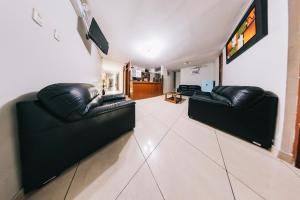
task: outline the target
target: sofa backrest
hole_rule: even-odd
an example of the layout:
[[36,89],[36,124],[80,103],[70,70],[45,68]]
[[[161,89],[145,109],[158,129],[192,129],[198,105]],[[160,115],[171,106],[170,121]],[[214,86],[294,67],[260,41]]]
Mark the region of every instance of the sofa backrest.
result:
[[94,99],[99,95],[97,88],[90,84],[76,83],[59,83],[57,84],[50,85],[46,87],[39,91],[37,95],[39,100],[40,100],[44,107],[52,113],[61,118],[68,120],[74,120],[79,118],[83,115],[88,111],[87,105]]
[[201,90],[201,87],[197,85],[189,85],[189,90]]
[[179,89],[183,90],[187,90],[188,89],[188,85],[179,85]]
[[241,108],[247,107],[252,105],[264,97],[265,91],[262,89],[258,87],[250,86],[218,86],[214,88],[212,92],[212,96],[216,96],[218,95],[226,98],[232,107]]
[[179,89],[184,90],[201,90],[201,87],[198,85],[179,85]]

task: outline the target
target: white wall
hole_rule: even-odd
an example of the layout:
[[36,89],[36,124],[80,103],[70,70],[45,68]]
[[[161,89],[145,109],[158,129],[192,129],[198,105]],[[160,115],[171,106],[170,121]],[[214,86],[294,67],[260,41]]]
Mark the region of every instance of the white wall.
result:
[[107,72],[118,73],[119,73],[119,90],[122,91],[123,91],[123,68],[125,65],[125,63],[122,63],[115,61],[107,59],[103,59],[102,66],[103,71]]
[[[225,56],[224,56],[223,79],[223,85],[249,85],[262,87],[263,89],[272,91],[279,96],[279,105],[278,116],[275,140],[275,145],[278,149],[280,147],[283,129],[285,99],[286,91],[287,63],[288,33],[288,0],[279,0],[273,1],[273,0],[268,2],[268,11],[269,15],[268,19],[269,27],[269,34],[264,38],[237,58],[227,65],[225,61]],[[226,55],[224,49],[223,53]],[[237,22],[240,20],[240,17]]]
[[[88,82],[93,83],[99,80],[101,67],[100,58],[97,50],[93,47],[91,56],[87,51],[76,29],[77,23],[77,17],[71,4],[70,1],[53,0],[47,1],[29,0],[23,1],[12,0],[8,1],[1,1],[0,24],[1,22],[0,37],[0,53],[1,57],[0,62],[0,85],[1,89],[0,106],[0,188],[0,199],[10,200],[21,189],[20,178],[20,166],[18,148],[18,143],[15,108],[15,103],[20,100],[22,95],[39,90],[49,84],[60,82]],[[44,20],[44,26],[41,27],[34,23],[31,18],[33,8],[37,8]],[[54,28],[58,30],[61,36],[61,41],[57,42],[53,37],[53,32]]]
[[213,80],[217,81],[218,79],[218,69],[219,67],[217,62],[215,61],[214,61],[200,66],[200,73],[198,74],[192,74],[192,69],[195,67],[190,67],[182,68],[180,71],[180,84],[193,85],[201,85],[202,80]]
[[162,66],[161,69],[162,71],[161,72],[163,76],[163,93],[174,91],[175,91],[174,84],[174,73],[173,71],[169,71],[169,75],[168,76],[168,71],[166,67]]

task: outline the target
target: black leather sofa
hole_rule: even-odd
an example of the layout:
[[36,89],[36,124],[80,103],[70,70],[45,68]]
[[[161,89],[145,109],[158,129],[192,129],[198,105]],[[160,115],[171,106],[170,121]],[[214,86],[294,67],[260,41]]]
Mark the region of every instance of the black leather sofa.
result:
[[201,92],[201,87],[198,85],[179,85],[178,89],[177,87],[177,92],[180,92],[182,95],[187,96],[191,96],[196,92]]
[[188,113],[189,117],[236,136],[261,146],[267,149],[271,147],[273,143],[277,115],[278,97],[274,94],[257,87],[237,86],[216,86],[211,93],[194,94],[189,100],[189,104]]
[[135,102],[126,100],[124,94],[101,96],[95,86],[88,84],[66,83],[51,85],[43,89],[37,94],[38,100],[17,103],[17,109],[19,130],[21,162],[22,170],[22,181],[25,192],[30,191],[39,187],[44,183],[58,175],[64,170],[119,136],[135,127]]

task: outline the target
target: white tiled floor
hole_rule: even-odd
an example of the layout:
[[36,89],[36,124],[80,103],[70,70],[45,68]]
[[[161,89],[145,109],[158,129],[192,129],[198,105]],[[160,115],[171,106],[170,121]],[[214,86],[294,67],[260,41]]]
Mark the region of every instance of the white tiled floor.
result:
[[261,200],[265,199],[272,200],[295,200],[300,199],[300,170],[276,158],[269,152],[232,136],[190,119],[187,116],[188,100],[176,105],[163,100],[163,96],[149,99],[137,101],[136,110],[136,128],[131,132],[125,134],[118,139],[69,169],[62,175],[39,190],[27,195],[25,199],[60,200],[66,199],[125,200],[211,200],[217,199],[224,200],[228,199],[245,200]]

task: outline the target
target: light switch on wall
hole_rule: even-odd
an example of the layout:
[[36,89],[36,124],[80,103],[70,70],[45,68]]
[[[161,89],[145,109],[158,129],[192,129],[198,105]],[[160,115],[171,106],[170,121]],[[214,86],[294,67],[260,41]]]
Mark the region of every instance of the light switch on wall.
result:
[[43,26],[43,22],[42,18],[40,14],[35,7],[34,9],[33,7],[32,18],[39,26]]

